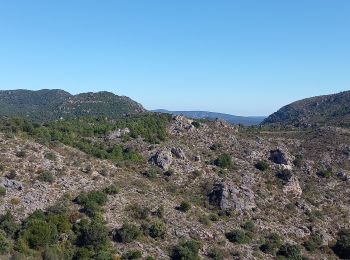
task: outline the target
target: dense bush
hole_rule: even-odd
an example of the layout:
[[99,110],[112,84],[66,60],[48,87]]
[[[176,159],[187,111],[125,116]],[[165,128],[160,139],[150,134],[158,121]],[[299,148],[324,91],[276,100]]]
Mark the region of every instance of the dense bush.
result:
[[269,165],[267,161],[265,160],[261,160],[259,161],[255,164],[255,166],[256,168],[261,171],[267,171],[265,170],[269,169]]
[[301,155],[296,155],[294,160],[293,161],[294,166],[299,167],[299,169],[302,165],[303,161],[303,156]]
[[150,237],[157,239],[157,238],[164,239],[166,234],[166,226],[163,222],[159,221],[154,221],[149,228],[148,232]]
[[230,155],[226,154],[223,154],[219,156],[214,162],[215,165],[222,168],[231,168],[233,165],[232,159]]
[[304,242],[303,246],[304,246],[307,251],[313,252],[321,247],[323,243],[323,241],[320,235],[316,234],[313,234],[309,239],[308,241]]
[[106,205],[107,199],[107,194],[101,191],[92,191],[90,192],[83,192],[76,198],[76,202],[82,206],[83,206],[83,210],[87,215],[91,217],[95,216],[95,214],[101,211],[102,211],[102,206]]
[[217,260],[224,260],[225,258],[223,251],[224,250],[222,250],[218,248],[215,247],[209,250],[211,251],[208,252],[208,256],[210,259]]
[[[109,159],[115,161],[126,161],[130,160],[135,162],[143,160],[142,156],[136,151],[127,147],[126,148],[119,145],[115,145],[111,146],[108,142],[103,141],[105,136],[114,130],[126,128],[130,129],[130,136],[133,138],[141,137],[151,143],[158,143],[165,140],[167,135],[166,130],[166,126],[171,119],[171,115],[149,113],[144,115],[127,117],[121,118],[117,120],[112,120],[102,117],[84,117],[77,120],[64,120],[54,121],[41,125],[35,124],[23,119],[8,119],[0,123],[0,129],[4,131],[13,132],[23,131],[34,137],[38,141],[42,143],[59,142],[72,146],[86,153],[102,159]],[[25,156],[24,152],[20,151],[17,155],[21,157]],[[95,138],[96,142],[91,142],[91,138]],[[54,159],[50,154],[49,158]]]
[[124,243],[128,243],[132,242],[138,238],[140,237],[141,233],[140,229],[138,226],[131,224],[125,224],[119,229],[114,231],[113,238],[116,242]]
[[179,207],[179,210],[183,212],[186,212],[190,210],[191,208],[191,204],[187,201],[182,201]]
[[229,232],[225,234],[226,237],[230,242],[240,244],[245,244],[250,242],[252,238],[243,231],[239,230],[235,230],[230,232]]
[[174,248],[171,259],[174,260],[198,260],[200,259],[198,255],[199,250],[201,246],[201,244],[199,241],[195,240],[189,240],[187,241],[182,241]]
[[7,195],[6,194],[6,189],[4,187],[0,186],[0,197],[3,196]]
[[21,241],[30,248],[37,250],[49,245],[53,244],[57,242],[58,234],[57,228],[54,224],[49,222],[44,219],[38,218],[31,218],[26,224],[20,235],[20,241]]
[[287,243],[281,246],[277,253],[278,256],[282,256],[286,258],[286,259],[293,260],[302,260],[302,256],[300,254],[300,250],[299,246],[295,245],[292,245]]
[[10,252],[12,248],[12,242],[11,240],[7,238],[5,231],[4,231],[0,229],[0,255],[5,254]]
[[260,246],[260,250],[265,253],[273,255],[275,255],[277,251],[281,246],[282,244],[282,240],[280,236],[276,234],[270,234],[265,238],[265,242]]
[[250,221],[247,221],[240,226],[245,230],[250,232],[254,232],[255,230],[255,226],[253,221],[252,220],[248,220]]
[[107,228],[101,221],[94,219],[94,220],[90,222],[86,220],[80,222],[77,228],[78,232],[77,244],[82,247],[92,247],[96,250],[102,249],[108,242],[108,233],[109,233]]
[[142,253],[140,251],[136,250],[130,250],[132,251],[128,251],[123,254],[121,258],[122,260],[126,260],[141,259],[142,257]]
[[6,234],[10,237],[14,237],[14,236],[16,232],[19,228],[19,226],[16,222],[14,217],[8,210],[5,214],[0,216],[0,229],[6,232]]
[[341,230],[338,235],[339,235],[339,237],[333,249],[333,250],[337,256],[343,259],[349,259],[350,257],[350,230]]

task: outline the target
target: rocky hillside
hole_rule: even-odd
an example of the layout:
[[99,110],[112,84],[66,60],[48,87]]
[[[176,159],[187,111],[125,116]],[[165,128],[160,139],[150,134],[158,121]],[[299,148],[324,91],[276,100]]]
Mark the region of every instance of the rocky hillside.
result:
[[41,90],[37,91],[21,90],[10,90],[6,91],[0,91],[0,116],[16,116],[28,118],[38,122],[42,122],[60,119],[61,118],[74,118],[82,116],[98,116],[102,115],[114,118],[126,114],[136,114],[145,111],[143,107],[139,104],[127,97],[114,95],[115,94],[107,92],[89,93],[85,93],[76,95],[72,95],[69,93],[62,90]]
[[114,121],[97,119],[63,120],[43,125],[32,124],[25,120],[3,119],[0,130],[0,259],[67,259],[266,259],[350,259],[349,189],[350,175],[350,132],[346,129],[328,127],[287,131],[263,131],[252,128],[235,127],[220,121],[203,123],[194,121],[181,116],[171,118],[164,115],[150,114]]
[[295,102],[283,107],[279,110],[271,115],[263,121],[263,125],[282,126],[300,126],[304,127],[311,126],[333,126],[350,127],[350,91],[346,91],[337,94],[313,97]]

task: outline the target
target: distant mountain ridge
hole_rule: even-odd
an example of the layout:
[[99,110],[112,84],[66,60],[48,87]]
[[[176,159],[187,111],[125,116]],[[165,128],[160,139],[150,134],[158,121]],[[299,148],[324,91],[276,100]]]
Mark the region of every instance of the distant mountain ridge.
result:
[[125,96],[119,96],[109,92],[100,92],[94,93],[92,92],[73,95],[65,91],[57,89],[53,90],[44,89],[36,91],[26,90],[6,90],[0,91],[0,116],[16,116],[29,118],[35,121],[41,122],[60,119],[61,118],[73,118],[81,116],[104,116],[115,117],[127,114],[135,114],[145,112],[145,110],[140,104]]
[[279,126],[294,126],[298,127],[321,126],[327,126],[350,127],[350,91],[345,91],[337,94],[318,96],[297,101],[283,107],[271,115],[263,121],[262,125]]
[[233,124],[240,124],[248,126],[253,125],[257,125],[261,123],[264,119],[266,117],[258,116],[248,116],[250,117],[239,116],[222,113],[203,111],[170,111],[163,109],[157,109],[152,112],[167,113],[175,115],[184,115],[184,116],[196,119],[221,119]]

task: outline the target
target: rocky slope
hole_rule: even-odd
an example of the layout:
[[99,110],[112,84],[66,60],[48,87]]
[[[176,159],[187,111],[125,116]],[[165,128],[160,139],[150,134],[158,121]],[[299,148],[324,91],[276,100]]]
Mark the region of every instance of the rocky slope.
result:
[[300,126],[305,127],[318,125],[316,126],[333,126],[350,127],[350,91],[346,91],[337,94],[313,97],[294,102],[282,108],[265,119],[262,124],[264,125],[281,126]]
[[[0,213],[10,211],[17,221],[24,221],[20,229],[10,240],[15,246],[3,255],[4,260],[13,253],[16,257],[30,256],[39,258],[54,254],[63,260],[63,251],[71,253],[75,259],[175,259],[275,259],[276,255],[282,259],[336,259],[342,255],[336,249],[340,229],[349,229],[350,132],[344,129],[330,127],[304,130],[269,132],[258,131],[253,128],[239,128],[220,121],[215,122],[199,123],[177,115],[166,126],[167,138],[152,144],[126,128],[103,132],[98,136],[87,138],[94,143],[99,142],[111,145],[121,145],[127,152],[132,147],[144,159],[117,161],[100,159],[59,142],[39,143],[35,136],[21,131],[0,133],[1,173],[0,184],[5,190],[0,197]],[[35,235],[26,220],[37,208],[57,215],[59,205],[66,205],[72,230],[62,232],[52,243],[34,244],[30,239]],[[81,226],[85,219],[95,221],[102,219],[108,233],[100,231],[110,241],[101,248],[90,232],[92,227],[85,229]],[[90,206],[82,198],[74,199],[83,192],[102,191],[108,194],[100,209],[96,205]],[[118,188],[115,192],[104,189],[116,184]],[[105,253],[109,242],[111,255]],[[98,236],[99,243],[106,238]],[[74,236],[68,235],[82,229]],[[0,218],[0,229],[4,225]],[[102,258],[101,250],[105,250]]]
[[127,97],[114,95],[113,93],[108,92],[88,93],[84,93],[76,95],[72,95],[69,93],[62,90],[41,90],[37,91],[23,90],[4,90],[0,92],[0,116],[16,116],[29,118],[38,122],[43,122],[60,119],[61,118],[74,118],[82,116],[107,116],[113,118],[126,114],[137,114],[145,111],[143,107],[139,104]]

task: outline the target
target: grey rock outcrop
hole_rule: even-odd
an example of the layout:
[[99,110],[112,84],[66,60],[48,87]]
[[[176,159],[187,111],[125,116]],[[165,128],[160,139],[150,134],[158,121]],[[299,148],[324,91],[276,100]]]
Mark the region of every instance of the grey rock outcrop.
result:
[[240,189],[227,185],[224,183],[216,183],[213,188],[211,192],[208,196],[210,204],[220,208],[221,209],[234,209],[239,211],[248,210],[255,208],[254,195],[252,192],[246,189]]
[[6,178],[1,178],[2,187],[3,185],[6,189],[14,191],[16,190],[19,191],[23,190],[23,184],[21,182],[14,180]]
[[182,160],[186,159],[186,157],[184,151],[180,148],[175,148],[175,147],[171,149],[171,153],[177,158]]
[[172,154],[169,150],[165,149],[158,151],[155,155],[150,158],[150,161],[155,165],[165,170],[168,170],[173,160]]
[[349,181],[350,179],[350,172],[348,171],[343,170],[339,171],[337,175],[338,177],[339,178],[344,181]]
[[291,157],[288,153],[288,152],[281,149],[278,149],[270,151],[270,155],[269,160],[270,160],[275,163],[278,164],[286,165],[290,165],[292,161]]
[[283,192],[286,194],[291,196],[292,197],[300,197],[302,194],[302,190],[299,183],[298,178],[297,180],[296,176],[292,176],[289,180],[285,185],[283,189]]
[[122,129],[118,129],[110,133],[109,134],[106,138],[106,140],[111,141],[115,140],[116,139],[121,137],[126,134],[129,134],[130,132],[129,128],[126,128]]

